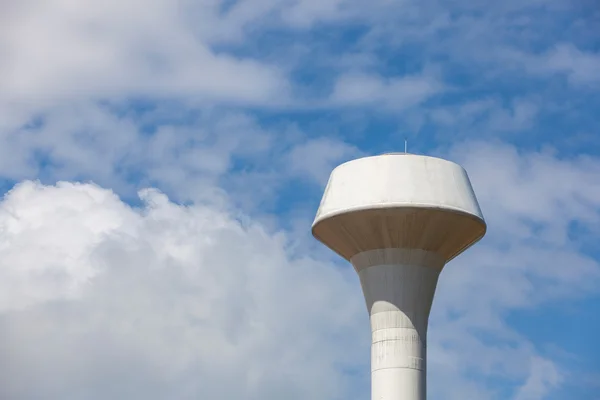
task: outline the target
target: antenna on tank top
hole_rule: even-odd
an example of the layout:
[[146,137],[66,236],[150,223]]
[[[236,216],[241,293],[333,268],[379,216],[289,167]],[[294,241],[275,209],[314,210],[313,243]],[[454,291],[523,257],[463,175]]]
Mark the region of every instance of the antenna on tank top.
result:
[[407,139],[405,139],[404,142],[404,151],[390,152],[382,153],[379,155],[407,155],[409,154],[407,150]]

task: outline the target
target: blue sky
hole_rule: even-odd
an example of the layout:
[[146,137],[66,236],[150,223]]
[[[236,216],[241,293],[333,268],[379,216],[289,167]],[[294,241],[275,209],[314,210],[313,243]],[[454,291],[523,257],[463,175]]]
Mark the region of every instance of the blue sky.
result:
[[350,267],[310,237],[310,226],[330,170],[339,163],[359,156],[402,150],[406,138],[410,152],[445,157],[460,163],[469,173],[489,227],[486,239],[444,268],[432,312],[429,337],[429,391],[431,399],[600,399],[600,319],[596,316],[600,300],[600,118],[600,7],[588,0],[468,1],[248,0],[120,1],[11,0],[0,3],[0,183],[4,195],[0,208],[0,362],[0,397],[15,400],[129,398],[357,399],[369,397],[369,328],[358,280]]

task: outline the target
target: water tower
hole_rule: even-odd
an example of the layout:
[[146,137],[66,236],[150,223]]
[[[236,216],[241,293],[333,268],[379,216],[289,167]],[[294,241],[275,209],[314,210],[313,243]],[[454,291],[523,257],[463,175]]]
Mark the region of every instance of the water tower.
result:
[[351,263],[358,274],[369,313],[372,332],[371,360],[372,400],[426,400],[426,343],[428,319],[439,275],[444,265],[482,238],[486,231],[486,225],[466,172],[462,167],[452,162],[437,158],[403,153],[391,153],[353,160],[338,166],[332,172],[312,228],[313,236]]

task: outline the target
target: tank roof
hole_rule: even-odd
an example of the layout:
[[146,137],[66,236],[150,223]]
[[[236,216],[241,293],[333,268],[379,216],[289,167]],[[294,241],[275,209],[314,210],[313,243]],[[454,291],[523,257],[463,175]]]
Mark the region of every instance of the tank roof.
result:
[[[344,163],[334,169],[331,175],[313,225],[313,236],[347,259],[359,252],[376,248],[407,247],[441,252],[447,260],[453,258],[483,236],[487,228],[466,172],[460,165],[443,159],[406,153],[386,153],[381,155],[361,158]],[[386,157],[390,155],[410,155],[413,157]]]

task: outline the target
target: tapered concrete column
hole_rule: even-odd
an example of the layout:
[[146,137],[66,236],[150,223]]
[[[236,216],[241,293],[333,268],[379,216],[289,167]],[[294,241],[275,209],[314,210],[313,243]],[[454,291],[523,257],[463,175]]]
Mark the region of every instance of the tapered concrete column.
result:
[[382,249],[363,252],[352,257],[351,261],[359,276],[371,322],[372,334],[371,363],[372,385],[372,399],[379,400],[426,399],[426,341],[428,320],[439,274],[444,264],[444,259],[437,254],[421,250],[401,249]]

